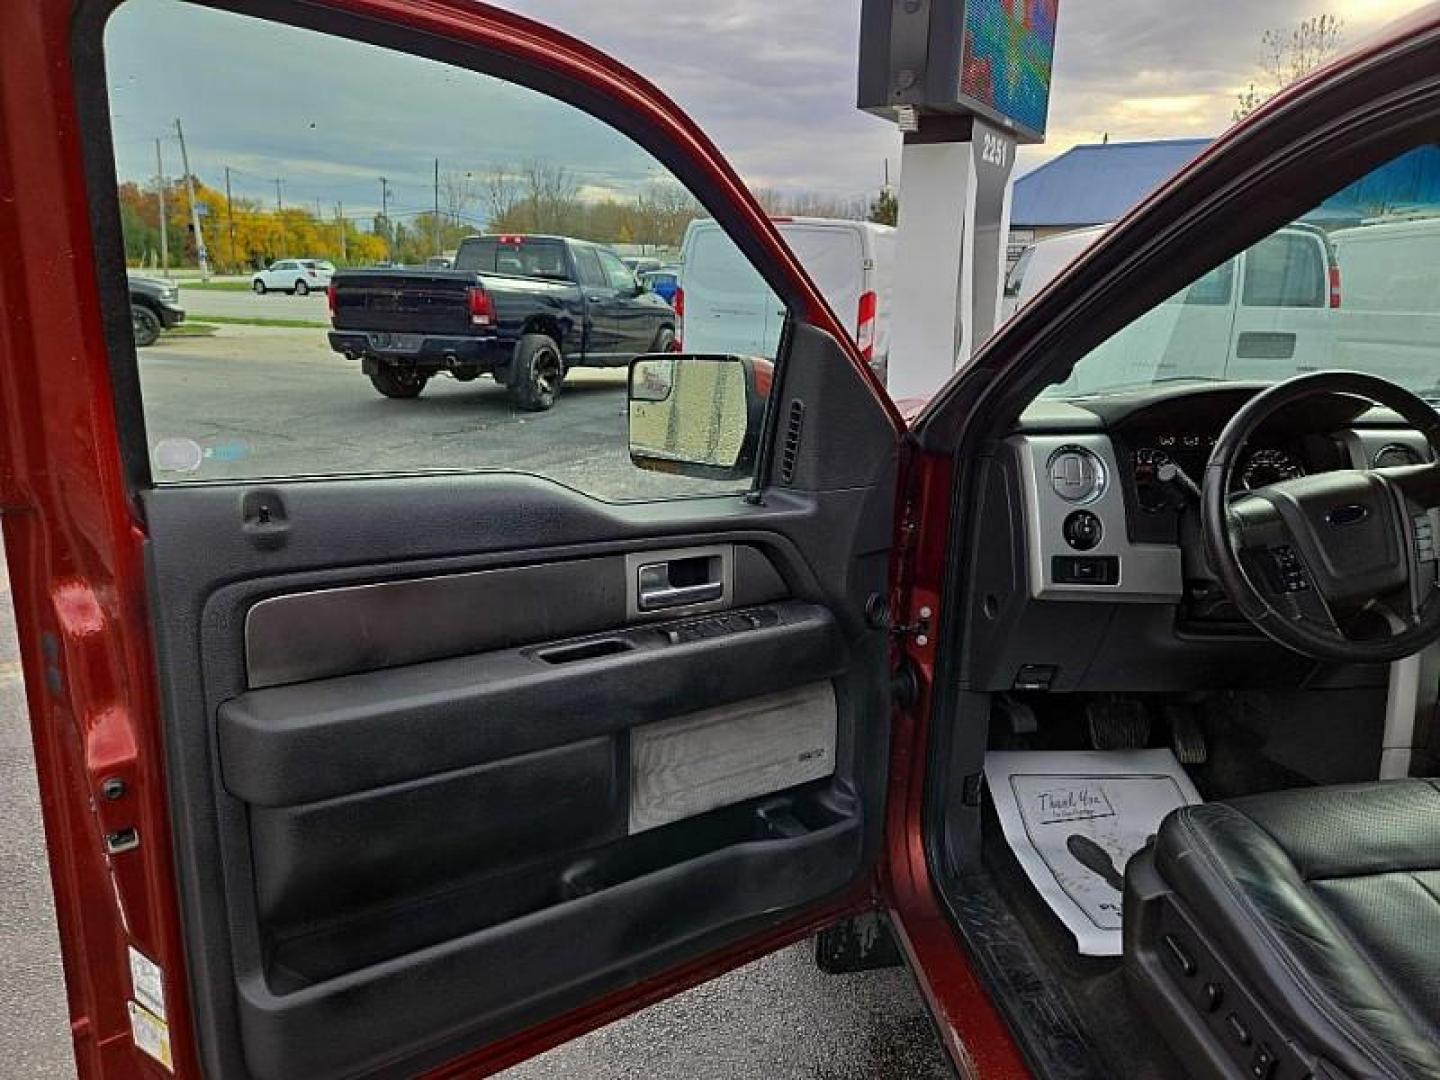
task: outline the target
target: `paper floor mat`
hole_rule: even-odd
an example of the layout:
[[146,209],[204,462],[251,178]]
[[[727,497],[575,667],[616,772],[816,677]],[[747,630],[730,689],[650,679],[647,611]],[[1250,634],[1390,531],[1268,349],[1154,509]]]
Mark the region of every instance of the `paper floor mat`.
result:
[[1143,846],[1169,812],[1181,806],[1203,801],[1170,750],[1131,751],[995,752],[986,755],[985,776],[1004,836],[1039,894],[1073,934],[1081,955],[1119,956],[1122,948],[1121,921],[1124,869],[1130,857]]

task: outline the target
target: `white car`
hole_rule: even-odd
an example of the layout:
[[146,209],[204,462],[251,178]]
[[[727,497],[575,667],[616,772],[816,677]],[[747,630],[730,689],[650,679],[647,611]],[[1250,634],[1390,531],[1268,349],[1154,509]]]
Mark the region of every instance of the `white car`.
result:
[[334,265],[326,261],[291,259],[284,259],[273,262],[269,267],[252,275],[251,286],[256,294],[262,295],[270,291],[281,291],[296,295],[307,295],[311,290],[327,288],[334,270]]

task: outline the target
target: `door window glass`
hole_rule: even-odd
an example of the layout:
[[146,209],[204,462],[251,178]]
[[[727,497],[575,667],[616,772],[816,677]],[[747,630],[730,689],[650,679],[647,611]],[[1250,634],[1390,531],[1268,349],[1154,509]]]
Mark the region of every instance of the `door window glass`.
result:
[[597,253],[599,257],[610,287],[622,292],[633,291],[635,282],[633,272],[616,256],[610,252],[601,250]]
[[[95,194],[116,211],[130,275],[177,282],[158,342],[135,349],[152,477],[157,484],[461,470],[520,471],[543,476],[605,500],[630,500],[735,490],[749,485],[642,471],[631,463],[627,442],[627,349],[682,335],[681,313],[647,293],[634,296],[634,277],[614,252],[677,263],[688,226],[711,215],[666,167],[623,134],[578,108],[515,82],[392,50],[178,0],[124,0],[103,33],[117,190]],[[786,307],[771,295],[768,302],[718,312],[749,352],[773,357]],[[626,293],[605,316],[626,329],[621,349],[595,333],[574,266],[588,284],[611,283]],[[769,292],[759,272],[717,227],[713,246],[724,249],[729,287],[751,297]],[[335,269],[295,287],[302,261]],[[268,268],[278,277],[259,289],[253,275]],[[324,88],[297,100],[296,87]]]
[[608,288],[608,281],[600,262],[599,256],[595,248],[582,247],[576,250],[576,263],[581,283],[587,286],[597,288]]

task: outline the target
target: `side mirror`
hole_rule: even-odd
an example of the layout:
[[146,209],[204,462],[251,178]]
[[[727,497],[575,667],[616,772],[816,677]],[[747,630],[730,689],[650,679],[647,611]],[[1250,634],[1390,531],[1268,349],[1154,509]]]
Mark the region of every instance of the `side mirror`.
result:
[[631,292],[631,297],[638,297],[643,295],[648,291],[644,283],[636,276],[633,280],[633,286]]
[[651,354],[638,357],[631,362],[629,384],[629,437],[631,462],[640,469],[717,480],[745,479],[753,475],[757,451],[773,377],[773,365],[769,360],[729,355]]

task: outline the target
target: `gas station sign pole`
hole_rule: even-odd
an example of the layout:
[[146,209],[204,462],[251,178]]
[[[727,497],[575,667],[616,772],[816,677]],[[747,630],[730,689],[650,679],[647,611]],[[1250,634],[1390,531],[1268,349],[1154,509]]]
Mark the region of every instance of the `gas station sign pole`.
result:
[[862,0],[859,101],[861,109],[895,120],[903,133],[897,247],[887,385],[895,398],[929,398],[994,330],[1000,311],[1009,227],[1011,183],[1017,144],[1043,141],[1059,0]]

